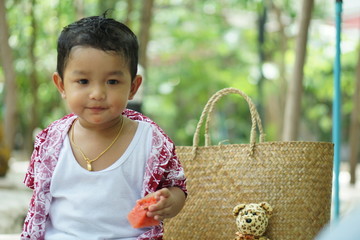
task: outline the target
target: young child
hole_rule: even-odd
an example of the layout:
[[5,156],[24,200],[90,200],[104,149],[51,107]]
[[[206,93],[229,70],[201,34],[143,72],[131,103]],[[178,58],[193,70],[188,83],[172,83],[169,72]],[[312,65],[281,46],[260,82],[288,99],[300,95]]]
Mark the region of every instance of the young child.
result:
[[21,239],[79,239],[83,240],[100,239],[162,239],[163,231],[163,223],[153,227],[137,229],[131,227],[127,220],[127,215],[139,199],[148,196],[155,196],[157,203],[149,206],[147,216],[160,221],[176,216],[183,207],[186,196],[185,178],[183,169],[176,156],[174,144],[154,122],[140,113],[126,109],[128,100],[133,98],[142,82],[141,76],[137,75],[138,53],[138,39],[128,27],[110,18],[94,16],[82,19],[64,28],[58,40],[57,72],[53,73],[53,81],[72,113],[54,122],[37,135],[31,160],[24,182],[33,192]]

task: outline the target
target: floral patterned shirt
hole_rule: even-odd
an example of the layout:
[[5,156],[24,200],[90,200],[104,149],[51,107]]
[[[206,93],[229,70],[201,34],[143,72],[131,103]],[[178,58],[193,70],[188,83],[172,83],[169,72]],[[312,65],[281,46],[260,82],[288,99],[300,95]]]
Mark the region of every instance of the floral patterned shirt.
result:
[[[64,139],[77,116],[72,113],[54,122],[36,136],[34,147],[30,163],[24,182],[29,188],[33,189],[33,193],[30,204],[27,216],[25,220],[21,240],[27,239],[40,240],[44,239],[45,233],[45,227],[49,212],[52,198],[50,192],[51,181],[53,172],[57,163]],[[153,138],[151,151],[145,167],[145,174],[143,184],[142,195],[144,196],[159,189],[172,186],[178,186],[186,193],[185,177],[183,169],[177,158],[174,145],[170,138],[165,134],[159,126],[147,117],[135,111],[126,109],[122,114],[132,120],[150,122],[153,127]],[[137,240],[161,240],[163,235],[163,225],[155,226],[155,227],[139,236]]]

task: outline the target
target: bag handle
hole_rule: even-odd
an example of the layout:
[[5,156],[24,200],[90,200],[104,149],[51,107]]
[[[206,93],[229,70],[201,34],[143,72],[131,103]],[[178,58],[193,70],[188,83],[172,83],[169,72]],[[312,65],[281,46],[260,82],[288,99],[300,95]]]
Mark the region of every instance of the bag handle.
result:
[[211,144],[211,139],[209,133],[209,129],[212,112],[213,112],[215,104],[222,98],[226,95],[233,94],[237,94],[244,98],[248,104],[250,111],[251,115],[252,125],[250,137],[250,143],[255,145],[256,141],[256,125],[258,128],[260,133],[259,138],[259,142],[264,142],[265,140],[265,135],[263,132],[262,124],[261,119],[255,105],[252,101],[250,97],[245,94],[245,93],[238,89],[232,88],[225,88],[227,89],[220,90],[215,96],[211,102],[211,104],[208,111],[206,119],[205,134],[205,146],[210,146]]
[[261,120],[258,113],[255,105],[252,101],[250,97],[248,97],[245,93],[238,89],[234,88],[225,88],[215,93],[208,101],[204,108],[199,121],[197,125],[195,133],[193,139],[193,147],[196,148],[198,147],[200,130],[206,118],[205,131],[205,146],[210,146],[211,142],[209,134],[209,125],[211,119],[211,115],[214,109],[215,104],[222,98],[227,95],[232,94],[237,94],[244,98],[248,104],[250,110],[251,116],[252,125],[250,135],[250,142],[251,146],[254,146],[256,142],[256,127],[258,127],[260,135],[259,136],[259,142],[265,142],[265,134],[264,136]]

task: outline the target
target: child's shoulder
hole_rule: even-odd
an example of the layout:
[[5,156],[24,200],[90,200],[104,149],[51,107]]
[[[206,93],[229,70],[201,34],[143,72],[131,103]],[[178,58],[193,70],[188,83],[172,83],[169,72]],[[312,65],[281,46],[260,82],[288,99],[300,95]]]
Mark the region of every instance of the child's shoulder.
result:
[[155,122],[150,119],[150,118],[146,116],[141,113],[134,110],[129,109],[125,109],[123,113],[123,115],[132,120],[139,121],[149,122],[150,123],[155,124]]
[[75,120],[76,116],[76,115],[72,113],[67,115],[59,119],[52,122],[46,129],[57,128],[61,127],[66,127],[70,126],[73,121]]
[[76,117],[76,115],[72,113],[65,116],[60,119],[56,120],[51,123],[44,129],[40,131],[37,135],[38,139],[40,137],[45,137],[50,133],[54,131],[64,130],[68,129]]

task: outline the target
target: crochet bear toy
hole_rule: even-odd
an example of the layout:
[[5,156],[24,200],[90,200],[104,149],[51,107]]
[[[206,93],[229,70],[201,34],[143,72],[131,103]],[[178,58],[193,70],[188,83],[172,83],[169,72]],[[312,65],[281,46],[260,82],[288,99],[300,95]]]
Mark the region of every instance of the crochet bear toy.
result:
[[267,202],[262,202],[258,204],[250,203],[252,204],[240,204],[236,206],[233,210],[234,217],[236,218],[236,224],[238,229],[237,236],[234,240],[247,240],[251,239],[266,240],[271,240],[262,234],[266,233],[265,232],[268,225],[268,219],[271,217],[273,209]]

